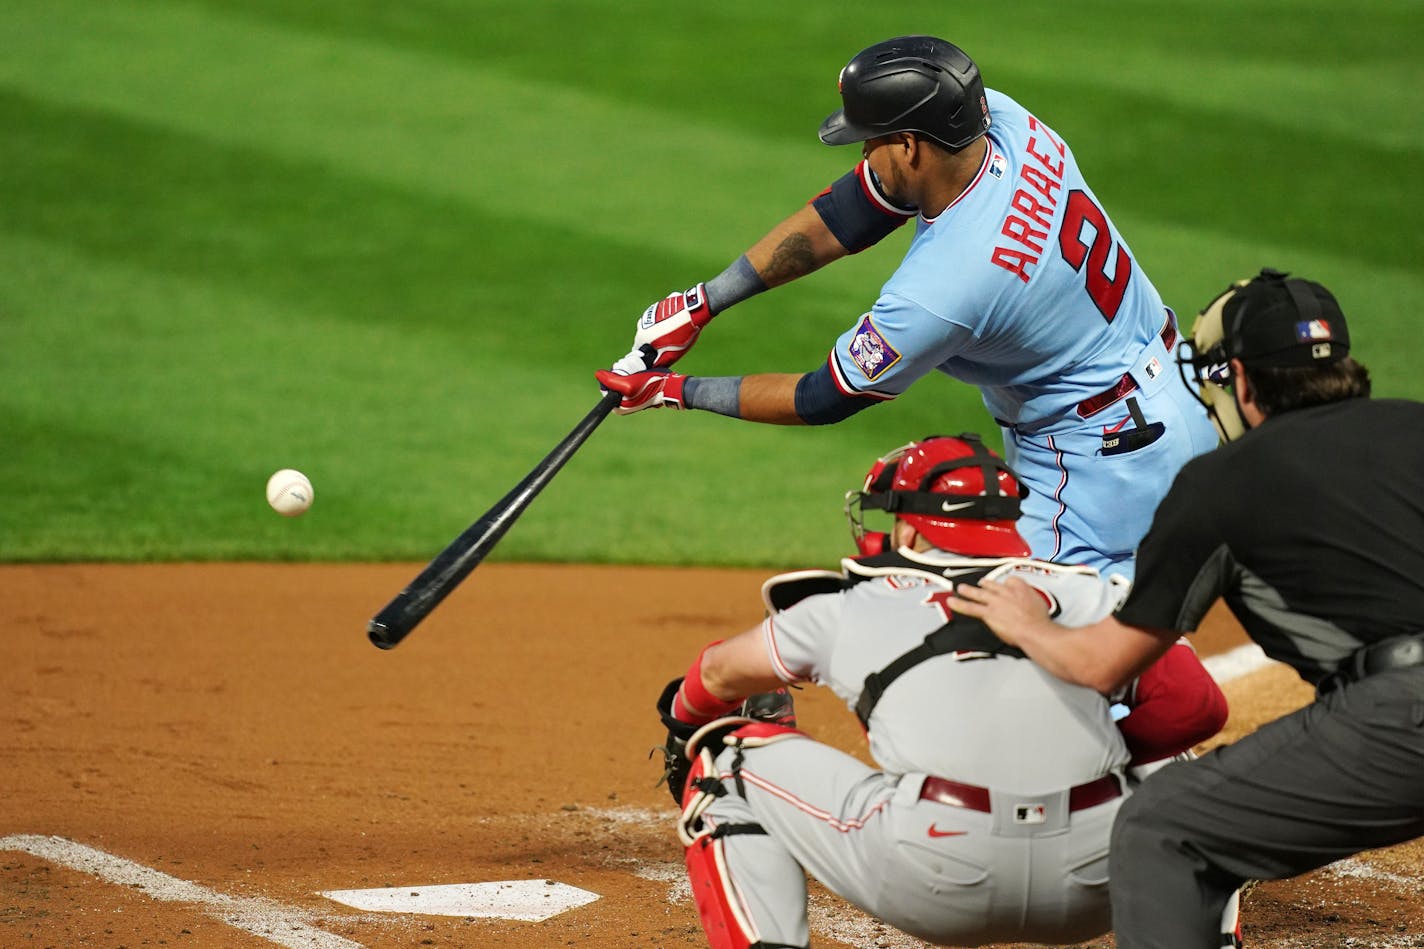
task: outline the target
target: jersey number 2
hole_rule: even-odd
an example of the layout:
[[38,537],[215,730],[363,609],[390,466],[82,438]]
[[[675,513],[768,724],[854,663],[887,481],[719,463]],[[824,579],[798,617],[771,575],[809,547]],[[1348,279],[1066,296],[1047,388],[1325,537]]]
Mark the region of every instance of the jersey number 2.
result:
[[[1104,213],[1084,191],[1075,189],[1069,193],[1064,220],[1059,233],[1060,251],[1065,261],[1076,271],[1082,272],[1086,261],[1086,291],[1106,320],[1111,323],[1120,308],[1131,274],[1131,260],[1124,248],[1113,244]],[[1082,234],[1084,222],[1091,225],[1094,232],[1091,245],[1084,243]],[[1116,248],[1116,255],[1112,276],[1108,277],[1107,266],[1110,250]]]

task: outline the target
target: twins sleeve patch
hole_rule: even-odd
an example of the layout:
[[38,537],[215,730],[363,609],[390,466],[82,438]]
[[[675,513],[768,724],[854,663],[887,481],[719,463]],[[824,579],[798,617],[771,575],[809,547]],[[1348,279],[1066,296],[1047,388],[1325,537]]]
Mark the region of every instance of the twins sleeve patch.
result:
[[901,359],[901,354],[891,346],[873,324],[869,313],[862,318],[849,345],[849,354],[869,382],[875,380]]

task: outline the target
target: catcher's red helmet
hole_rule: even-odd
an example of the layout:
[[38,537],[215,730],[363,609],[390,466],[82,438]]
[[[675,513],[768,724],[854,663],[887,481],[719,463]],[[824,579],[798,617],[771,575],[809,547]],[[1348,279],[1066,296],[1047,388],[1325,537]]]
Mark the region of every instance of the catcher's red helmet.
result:
[[884,510],[907,522],[937,548],[971,556],[1029,557],[1030,550],[1013,523],[1020,517],[1020,502],[1029,493],[1000,457],[984,446],[978,435],[966,433],[954,437],[932,436],[909,444],[877,460],[867,475],[861,490],[848,492],[846,509],[858,549],[865,555],[884,552],[889,538],[885,533],[866,532],[861,516],[862,509]]

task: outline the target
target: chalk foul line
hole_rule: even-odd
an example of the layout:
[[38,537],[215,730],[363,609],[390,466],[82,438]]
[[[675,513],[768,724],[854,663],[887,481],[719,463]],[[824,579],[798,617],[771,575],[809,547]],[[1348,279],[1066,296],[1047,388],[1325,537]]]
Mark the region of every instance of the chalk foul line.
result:
[[1224,652],[1205,657],[1201,661],[1209,673],[1218,683],[1223,684],[1274,664],[1276,661],[1269,658],[1258,644],[1251,642]]
[[0,851],[21,852],[75,870],[91,874],[108,883],[133,889],[154,900],[198,905],[206,913],[235,928],[289,949],[364,949],[362,944],[322,930],[310,924],[311,914],[267,899],[230,896],[94,848],[57,836],[13,835],[0,838]]

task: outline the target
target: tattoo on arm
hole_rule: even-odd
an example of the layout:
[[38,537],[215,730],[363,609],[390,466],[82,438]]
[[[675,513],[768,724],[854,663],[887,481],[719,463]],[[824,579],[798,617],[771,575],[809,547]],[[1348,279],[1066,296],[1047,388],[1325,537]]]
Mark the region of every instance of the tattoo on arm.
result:
[[777,285],[788,282],[812,272],[819,266],[812,243],[808,237],[802,234],[796,233],[787,236],[776,248],[762,275],[765,282],[769,285]]

